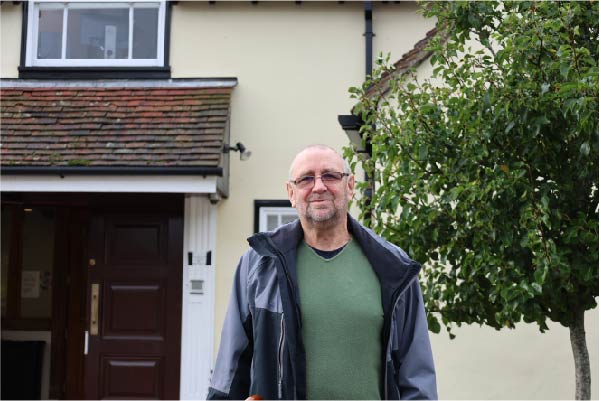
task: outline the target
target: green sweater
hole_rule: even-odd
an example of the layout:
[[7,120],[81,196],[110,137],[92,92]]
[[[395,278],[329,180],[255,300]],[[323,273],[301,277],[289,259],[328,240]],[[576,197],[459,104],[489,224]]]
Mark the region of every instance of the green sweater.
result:
[[304,241],[298,246],[297,269],[302,317],[302,335],[306,353],[307,369],[307,399],[381,399],[382,354],[381,333],[383,325],[383,314],[379,280],[357,242],[351,240],[342,251],[331,259],[326,259],[316,254]]

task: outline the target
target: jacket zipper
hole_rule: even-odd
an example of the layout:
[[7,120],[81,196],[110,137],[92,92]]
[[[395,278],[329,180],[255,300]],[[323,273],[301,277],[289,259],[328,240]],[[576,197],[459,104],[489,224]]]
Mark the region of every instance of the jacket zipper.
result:
[[278,377],[278,399],[282,399],[282,389],[283,367],[283,356],[285,336],[284,314],[282,313],[281,317],[280,330],[281,330],[278,348],[278,367],[277,371]]
[[[280,261],[291,293],[292,299],[291,301],[293,305],[296,315],[296,321],[299,327],[301,326],[299,318],[301,314],[299,306],[297,302],[297,295],[286,265],[286,260],[284,256],[269,237],[265,237],[266,240],[270,247],[274,250],[277,257]],[[281,344],[280,354],[278,357],[279,370],[278,375],[279,375],[278,382],[278,397],[282,399],[283,365],[283,353],[285,338],[285,333],[284,314],[282,311],[280,344]],[[293,387],[293,399],[297,399],[295,367],[291,366],[292,383]]]

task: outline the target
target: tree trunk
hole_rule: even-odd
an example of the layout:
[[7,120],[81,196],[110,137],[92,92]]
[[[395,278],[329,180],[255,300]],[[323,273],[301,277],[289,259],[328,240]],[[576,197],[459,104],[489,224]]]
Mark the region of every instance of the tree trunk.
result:
[[579,311],[575,317],[575,321],[569,326],[570,338],[575,364],[575,377],[576,381],[575,398],[577,400],[590,400],[591,394],[591,386],[590,369],[589,356],[586,342],[584,326],[584,311]]

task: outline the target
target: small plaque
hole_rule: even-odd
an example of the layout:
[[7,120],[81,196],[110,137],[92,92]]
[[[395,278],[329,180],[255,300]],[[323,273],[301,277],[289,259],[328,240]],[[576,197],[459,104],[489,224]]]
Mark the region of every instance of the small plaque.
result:
[[191,293],[196,294],[203,294],[203,286],[204,280],[192,280],[190,281],[191,285]]

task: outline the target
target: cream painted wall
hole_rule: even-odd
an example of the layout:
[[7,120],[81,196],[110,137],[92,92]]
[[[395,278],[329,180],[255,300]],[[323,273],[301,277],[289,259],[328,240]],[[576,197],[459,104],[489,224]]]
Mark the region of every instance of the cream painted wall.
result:
[[0,78],[18,78],[18,68],[20,55],[22,14],[22,4],[15,5],[10,2],[4,2],[0,7]]
[[[337,121],[337,114],[348,114],[354,103],[348,94],[348,88],[362,83],[365,74],[364,15],[362,2],[331,3],[305,2],[301,4],[277,2],[253,4],[236,2],[209,4],[204,3],[180,2],[173,10],[171,60],[174,78],[193,77],[237,77],[240,83],[233,91],[231,121],[231,142],[242,141],[254,153],[248,161],[242,162],[235,156],[231,158],[230,197],[219,205],[216,284],[215,345],[217,349],[235,267],[240,256],[247,248],[246,238],[253,232],[253,200],[258,199],[286,199],[285,186],[289,164],[295,154],[307,144],[324,143],[340,149],[349,142]],[[399,55],[409,51],[434,23],[415,16],[415,3],[376,4],[374,8],[375,55],[386,47]]]
[[425,33],[434,27],[434,20],[427,21],[418,13],[414,2],[405,1],[398,4],[375,4],[373,16],[374,34],[374,61],[380,53],[391,53],[390,61],[393,62],[397,61],[419,41],[425,37]]
[[[505,329],[498,331],[486,326],[463,326],[452,331],[458,336],[451,341],[446,332],[436,335],[430,334],[437,372],[440,399],[574,399],[574,366],[568,329],[556,323],[548,322],[550,329],[542,335],[535,324],[518,324],[514,330]],[[585,328],[591,366],[592,399],[599,399],[599,308],[585,313]]]

